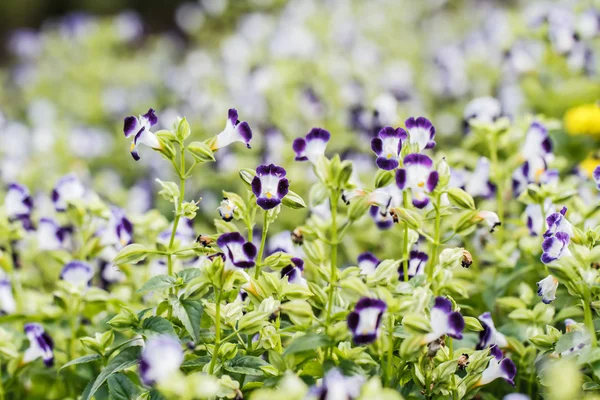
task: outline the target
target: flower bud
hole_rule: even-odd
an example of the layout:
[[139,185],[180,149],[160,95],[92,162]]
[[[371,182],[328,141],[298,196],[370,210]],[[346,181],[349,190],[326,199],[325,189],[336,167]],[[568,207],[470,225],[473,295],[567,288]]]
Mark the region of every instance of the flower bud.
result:
[[214,153],[207,144],[202,142],[195,141],[191,143],[186,147],[188,151],[198,163],[211,162],[215,162]]
[[449,167],[446,161],[445,157],[444,157],[438,162],[437,169],[438,175],[439,177],[438,184],[441,188],[445,188],[448,184],[450,180],[451,174],[450,168]]
[[178,118],[177,126],[177,130],[176,134],[178,139],[182,142],[190,135],[191,131],[191,129],[188,122],[186,118]]
[[449,188],[447,191],[449,201],[453,204],[463,209],[475,210],[475,205],[474,200],[472,196],[462,189],[458,188]]
[[139,319],[137,315],[131,310],[125,306],[121,306],[122,308],[120,312],[107,323],[112,327],[116,329],[125,329],[137,326],[139,323]]

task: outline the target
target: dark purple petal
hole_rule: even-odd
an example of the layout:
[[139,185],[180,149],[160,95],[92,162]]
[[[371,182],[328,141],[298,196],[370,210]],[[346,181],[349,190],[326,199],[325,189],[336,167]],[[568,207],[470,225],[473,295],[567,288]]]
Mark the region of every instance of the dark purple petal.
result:
[[150,125],[150,126],[154,126],[158,121],[158,119],[155,113],[155,110],[151,108],[150,108],[147,113],[142,116],[147,119],[149,121]]
[[319,128],[314,128],[307,134],[306,139],[308,141],[317,140],[321,140],[327,142],[330,140],[330,133],[326,130]]
[[357,312],[359,312],[367,308],[376,308],[383,312],[385,311],[387,307],[385,302],[379,299],[364,297],[363,297],[356,303],[355,310]]
[[371,139],[371,148],[377,155],[381,155],[381,154],[383,150],[383,141],[378,137]]
[[398,160],[393,158],[389,159],[385,157],[377,157],[376,162],[377,167],[383,170],[393,170],[399,166],[399,162]]
[[495,359],[500,360],[503,358],[503,354],[499,347],[496,345],[494,345],[490,347],[490,355],[494,357]]
[[228,245],[233,243],[244,244],[245,242],[244,238],[242,236],[239,232],[229,232],[221,235],[217,240],[217,245],[222,248],[226,247]]
[[248,143],[251,141],[252,137],[252,131],[248,123],[244,121],[237,125],[236,129],[240,135],[243,139],[247,146],[247,148],[251,148],[250,144]]
[[427,188],[429,192],[432,192],[436,187],[438,183],[439,179],[439,175],[437,171],[432,171],[429,176],[427,182]]
[[257,254],[257,250],[254,244],[250,242],[247,242],[243,244],[243,250],[246,257],[250,259],[254,259],[255,258]]
[[140,157],[137,151],[138,150],[133,150],[135,151],[131,151],[131,154],[133,158],[135,161],[139,161],[140,159]]
[[448,336],[452,337],[456,339],[462,339],[462,333],[465,327],[465,323],[463,318],[460,312],[454,312],[449,315],[448,321],[449,327],[452,332],[448,332]]
[[262,197],[257,199],[257,204],[262,208],[265,210],[269,210],[274,208],[278,206],[281,202],[282,201],[278,198],[274,197],[270,199]]
[[364,334],[354,335],[353,338],[353,342],[357,345],[366,345],[374,342],[377,338],[377,334],[375,333],[370,333],[368,334]]
[[228,110],[228,119],[233,126],[234,126],[237,124],[238,120],[238,115],[237,110],[232,108]]
[[305,151],[306,147],[306,143],[305,139],[301,138],[298,138],[294,140],[292,145],[293,149],[296,154],[295,160],[298,161],[307,161],[308,159],[307,157],[303,155],[304,150]]
[[396,182],[397,186],[401,189],[405,189],[404,188],[406,184],[406,170],[404,169],[398,169],[396,172]]
[[363,252],[358,256],[357,261],[359,263],[366,261],[371,262],[375,264],[379,264],[380,262],[378,258],[373,254],[370,252]]
[[358,325],[360,318],[358,312],[354,311],[353,311],[348,314],[347,320],[349,329],[354,333]]
[[389,126],[386,126],[379,131],[378,136],[378,137],[382,139],[385,138],[393,138],[400,137],[400,132],[393,128]]
[[278,185],[277,192],[279,199],[283,199],[288,193],[289,191],[289,183],[288,179],[285,178],[280,180]]
[[507,358],[506,358],[500,362],[500,368],[503,372],[506,375],[502,377],[507,381],[507,382],[513,386],[515,386],[514,379],[516,375],[517,371],[516,367],[514,363],[511,359]]
[[418,199],[415,197],[412,198],[412,203],[416,208],[421,209],[425,208],[429,203],[429,201],[430,201],[428,197],[424,197],[423,199]]
[[435,304],[434,304],[433,308],[436,308],[443,312],[449,315],[452,311],[452,302],[448,299],[444,297],[440,296],[437,296],[435,300]]
[[262,184],[259,177],[257,176],[255,176],[252,181],[251,184],[253,194],[258,198],[260,196],[262,187]]
[[428,168],[431,168],[433,164],[432,159],[427,156],[423,154],[415,153],[407,155],[404,159],[404,165],[406,166],[411,165],[415,165],[417,164],[422,165]]
[[138,125],[138,121],[136,117],[134,116],[129,116],[124,119],[124,127],[123,129],[125,137],[128,137],[135,133],[139,130]]

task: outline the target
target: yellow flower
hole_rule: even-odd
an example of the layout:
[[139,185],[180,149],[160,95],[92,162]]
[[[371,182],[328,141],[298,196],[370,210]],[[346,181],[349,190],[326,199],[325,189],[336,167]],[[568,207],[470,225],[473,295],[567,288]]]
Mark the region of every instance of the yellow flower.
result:
[[564,124],[567,131],[570,135],[579,135],[583,134],[590,135],[596,135],[600,136],[600,104],[586,104],[569,109],[565,114],[564,119]]
[[591,177],[596,167],[600,165],[600,158],[598,154],[594,153],[590,153],[586,159],[582,161],[579,165],[580,170],[585,172],[589,178],[590,177]]

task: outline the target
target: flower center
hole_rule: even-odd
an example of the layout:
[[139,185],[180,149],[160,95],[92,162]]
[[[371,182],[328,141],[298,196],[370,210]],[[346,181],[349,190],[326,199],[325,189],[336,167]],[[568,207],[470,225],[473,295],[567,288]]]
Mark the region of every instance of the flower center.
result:
[[423,182],[419,182],[417,185],[417,186],[422,188],[423,187],[425,186],[425,182],[421,181]]
[[274,196],[273,195],[269,190],[267,193],[266,191],[266,196],[269,200],[270,199]]
[[392,154],[390,153],[388,153],[386,158],[389,159],[391,159],[392,158]]

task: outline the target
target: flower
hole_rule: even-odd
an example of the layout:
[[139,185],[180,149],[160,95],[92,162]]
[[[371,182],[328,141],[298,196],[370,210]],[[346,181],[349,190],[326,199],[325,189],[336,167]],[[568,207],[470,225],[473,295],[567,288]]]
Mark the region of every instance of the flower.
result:
[[66,211],[69,202],[81,199],[83,197],[85,189],[75,174],[69,174],[60,178],[57,182],[52,192],[52,201],[57,212]]
[[535,158],[541,158],[546,162],[550,162],[553,157],[552,150],[553,148],[551,139],[545,126],[538,122],[533,122],[528,129],[523,145],[521,149],[521,154],[528,160]]
[[307,399],[322,400],[356,400],[360,395],[362,386],[366,379],[360,375],[356,375],[348,377],[343,375],[340,370],[336,368],[331,368],[323,378],[320,386],[311,387],[307,396]]
[[67,236],[71,230],[70,228],[62,227],[59,226],[54,219],[44,217],[39,220],[37,231],[37,237],[38,247],[40,250],[49,251],[58,250],[64,248],[67,240]]
[[371,206],[369,209],[369,213],[375,222],[377,227],[382,230],[386,230],[392,227],[394,223],[393,216],[389,213],[387,208],[383,208],[378,206]]
[[387,307],[384,301],[377,299],[362,297],[357,303],[354,310],[347,317],[348,326],[352,333],[354,342],[358,345],[364,345],[372,343],[377,339],[382,316]]
[[412,190],[412,202],[415,207],[419,208],[423,208],[429,204],[429,199],[426,194],[431,192],[436,188],[439,178],[438,172],[432,169],[433,165],[432,161],[428,156],[421,154],[414,153],[407,155],[404,159],[404,168],[398,169],[396,173],[396,182],[399,188],[403,190],[407,188]]
[[319,128],[314,128],[303,138],[298,138],[293,141],[293,149],[296,154],[295,161],[309,161],[314,164],[319,158],[323,156],[328,142],[330,139],[330,133],[326,130]]
[[292,263],[281,270],[281,278],[288,277],[288,282],[294,284],[298,284],[306,286],[307,284],[305,279],[303,278],[302,273],[304,269],[304,262],[301,258],[294,257],[290,259]]
[[138,117],[133,116],[129,116],[124,119],[124,126],[123,130],[126,138],[133,136],[133,139],[130,148],[130,152],[134,160],[138,161],[140,157],[137,150],[138,144],[143,144],[154,149],[161,149],[162,145],[154,133],[149,129],[159,122],[154,109],[150,108],[147,113]]
[[462,331],[464,330],[465,324],[463,317],[458,311],[452,311],[452,305],[451,301],[444,297],[439,296],[435,298],[435,303],[430,312],[430,321],[432,332],[425,335],[424,339],[424,343],[430,343],[440,338],[445,335],[458,339],[462,339]]
[[544,203],[544,210],[542,210],[541,206],[537,204],[533,204],[527,205],[525,209],[526,223],[529,230],[530,236],[538,236],[541,232],[545,226],[545,217],[549,212],[553,212],[554,208],[550,199],[546,199]]
[[12,221],[15,220],[29,220],[33,207],[33,201],[27,187],[16,183],[11,183],[8,188],[4,201],[5,212],[8,219]]
[[564,125],[568,134],[573,135],[579,135],[583,134],[592,135],[600,135],[600,105],[594,103],[573,107],[566,111],[564,117]]
[[377,167],[384,170],[395,170],[399,165],[399,159],[402,146],[402,140],[407,139],[407,134],[405,130],[401,128],[394,129],[394,128],[388,126],[381,129],[376,137],[371,140],[371,148],[377,156],[376,163]]
[[501,226],[501,222],[497,214],[493,212],[489,211],[480,211],[476,216],[475,218],[486,223],[488,225],[490,234],[491,233],[493,233],[496,228],[496,227]]
[[495,345],[502,348],[507,347],[508,343],[505,336],[500,332],[496,330],[494,323],[491,316],[491,312],[486,312],[478,316],[484,330],[479,332],[479,342],[476,347],[476,349],[481,350],[489,347]]
[[546,160],[542,157],[532,157],[514,171],[512,177],[512,187],[515,197],[519,195],[528,185],[534,183],[539,185],[544,184],[553,184],[559,179],[558,171],[553,169],[548,169]]
[[600,166],[599,164],[594,170],[592,175],[598,189],[599,191],[600,189]]
[[275,254],[273,253],[280,252],[287,253],[296,257],[303,257],[304,253],[301,246],[296,243],[295,244],[293,232],[287,231],[283,231],[269,237],[268,242],[268,255]]
[[0,271],[0,314],[13,314],[16,310],[16,303],[15,299],[13,295],[11,281],[7,275]]
[[546,221],[548,228],[543,235],[546,238],[550,237],[560,232],[565,233],[570,237],[573,236],[573,228],[569,221],[565,217],[567,211],[567,207],[563,207],[559,212],[555,212],[549,215],[546,219]]
[[571,255],[570,251],[568,247],[570,240],[569,235],[563,232],[558,232],[553,236],[546,238],[542,243],[542,248],[543,252],[541,257],[541,261],[545,264],[548,264],[564,256],[569,256]]
[[25,333],[30,343],[30,347],[24,352],[23,362],[27,363],[41,357],[45,365],[49,367],[53,365],[54,361],[54,356],[53,352],[54,344],[52,339],[45,331],[42,325],[35,323],[29,323],[24,326]]
[[254,260],[257,254],[257,248],[250,242],[246,242],[239,232],[231,232],[222,234],[217,241],[217,245],[225,252],[225,265],[226,269],[233,270],[236,268],[241,268],[246,269],[254,267],[255,263]]
[[364,252],[358,255],[357,264],[360,269],[362,274],[366,275],[370,275],[374,273],[377,267],[381,262],[375,255],[370,252]]
[[[416,250],[412,250],[409,255],[408,266],[408,278],[411,279],[416,275],[420,275],[424,273],[424,268],[429,258],[427,254],[423,252]],[[402,263],[398,268],[399,276],[399,280],[404,282],[404,271]]]
[[471,121],[474,120],[481,123],[487,123],[489,124],[495,121],[502,115],[501,104],[497,99],[488,96],[472,99],[466,106],[463,114],[464,120],[467,124]]
[[133,226],[129,219],[126,216],[123,210],[117,207],[111,207],[110,212],[110,216],[106,227],[100,231],[101,243],[106,246],[109,245],[115,245],[120,248],[131,243],[133,235]]
[[515,364],[508,358],[504,358],[501,350],[496,346],[492,346],[490,349],[490,353],[493,357],[490,361],[487,367],[482,374],[477,386],[481,386],[489,383],[498,378],[502,378],[512,385],[514,386],[514,378],[517,372]]
[[178,340],[170,336],[162,335],[149,338],[146,342],[139,361],[139,371],[142,382],[146,385],[151,385],[167,378],[177,371],[178,371],[184,358],[184,353]]
[[423,117],[416,118],[412,117],[405,121],[405,125],[408,132],[409,143],[416,144],[419,152],[423,151],[425,149],[430,149],[436,146],[434,139],[436,131],[432,123],[427,119]]
[[285,169],[270,163],[269,165],[260,165],[256,170],[256,175],[251,182],[252,190],[257,199],[257,204],[265,210],[268,210],[274,208],[280,204],[282,200],[287,194],[289,190],[289,181],[285,178],[286,174]]
[[218,209],[218,211],[222,219],[227,222],[231,221],[233,219],[235,211],[237,210],[237,208],[234,203],[230,199],[226,198],[223,198]]
[[218,134],[211,146],[211,150],[216,150],[227,146],[235,142],[240,142],[245,143],[247,148],[251,148],[250,143],[252,136],[252,131],[248,123],[239,121],[237,110],[232,108],[228,110],[228,116],[224,130]]
[[556,299],[556,292],[559,283],[557,279],[551,275],[548,275],[547,277],[536,283],[538,289],[537,292],[538,296],[542,297],[542,303],[549,304]]
[[477,162],[475,169],[465,181],[465,190],[474,197],[479,196],[485,198],[490,198],[495,193],[496,189],[495,185],[490,180],[490,161],[485,157],[480,157]]
[[62,270],[59,278],[76,286],[82,287],[90,286],[92,280],[94,276],[94,270],[91,265],[83,261],[77,260],[73,260],[65,265]]

